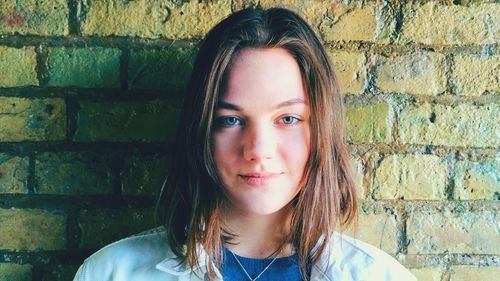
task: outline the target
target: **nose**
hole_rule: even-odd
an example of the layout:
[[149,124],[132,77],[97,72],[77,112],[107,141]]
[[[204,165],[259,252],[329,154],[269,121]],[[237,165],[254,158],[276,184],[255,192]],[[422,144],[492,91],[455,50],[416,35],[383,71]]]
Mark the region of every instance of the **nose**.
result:
[[272,159],[275,155],[277,147],[277,142],[276,137],[270,128],[266,128],[265,126],[253,126],[248,128],[246,133],[244,141],[243,154],[244,159],[248,161],[260,161],[268,159]]

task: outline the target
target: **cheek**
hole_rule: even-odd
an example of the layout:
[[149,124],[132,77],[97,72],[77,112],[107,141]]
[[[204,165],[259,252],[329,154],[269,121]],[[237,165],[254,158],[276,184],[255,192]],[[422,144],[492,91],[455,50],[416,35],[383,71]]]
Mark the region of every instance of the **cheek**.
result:
[[213,139],[214,155],[216,164],[219,170],[224,167],[231,164],[237,156],[238,152],[238,145],[237,138],[231,134],[216,133]]

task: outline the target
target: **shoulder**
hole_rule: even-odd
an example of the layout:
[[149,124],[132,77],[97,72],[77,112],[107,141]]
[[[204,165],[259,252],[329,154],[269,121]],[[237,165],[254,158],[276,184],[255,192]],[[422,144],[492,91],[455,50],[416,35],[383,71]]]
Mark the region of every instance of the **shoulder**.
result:
[[393,257],[381,250],[371,245],[356,239],[349,237],[345,235],[335,234],[331,240],[328,253],[322,259],[323,264],[327,264],[326,274],[333,280],[355,280],[359,281],[364,280],[391,281],[400,280],[411,281],[416,279],[410,272]]
[[123,239],[108,245],[96,252],[84,261],[83,265],[79,269],[75,277],[74,281],[101,280],[123,280],[118,276],[127,276],[131,273],[140,270],[148,270],[152,269],[167,256],[171,254],[165,238],[165,232],[163,228],[159,228]]

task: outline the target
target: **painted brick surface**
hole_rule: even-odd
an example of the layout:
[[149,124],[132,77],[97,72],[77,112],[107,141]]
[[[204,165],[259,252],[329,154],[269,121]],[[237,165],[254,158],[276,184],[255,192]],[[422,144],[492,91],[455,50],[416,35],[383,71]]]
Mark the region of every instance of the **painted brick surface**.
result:
[[417,269],[413,269],[409,270],[417,277],[417,280],[426,281],[442,281],[441,277],[443,273],[443,270],[439,268],[419,268]]
[[22,265],[10,263],[0,263],[0,281],[31,281],[32,279],[32,266],[30,265]]
[[397,233],[396,220],[392,215],[384,214],[369,214],[361,213],[359,220],[359,224],[357,229],[355,228],[349,230],[346,234],[366,242],[379,248],[391,254],[397,253]]
[[390,141],[391,120],[388,103],[374,103],[376,104],[360,105],[355,104],[347,106],[346,116],[347,122],[347,133],[349,142],[358,143],[372,143],[383,142],[385,143]]
[[65,223],[66,219],[64,215],[39,209],[4,209],[0,208],[0,240],[0,249],[18,251],[61,250],[65,249],[66,240],[65,235],[66,227]]
[[111,103],[99,102],[90,102],[84,101],[80,103],[81,110],[78,113],[77,128],[74,139],[76,141],[83,142],[106,141],[164,141],[173,140],[180,111],[178,105],[172,102],[155,100],[147,102],[115,102]]
[[464,266],[453,266],[451,269],[451,274],[450,281],[459,281],[480,280],[496,280],[500,274],[500,267],[486,267]]
[[0,153],[0,193],[27,193],[28,191],[27,187],[28,169],[28,158],[15,156],[3,153]]
[[462,96],[478,96],[482,94],[486,91],[495,92],[500,92],[500,56],[470,55],[459,55],[454,58],[453,76],[453,83],[455,94]]
[[363,92],[366,80],[366,70],[365,65],[366,61],[365,57],[363,53],[357,53],[341,51],[336,51],[334,52],[329,52],[330,58],[332,62],[334,69],[336,75],[340,84],[341,93],[346,94],[360,94]]
[[96,249],[112,242],[154,227],[154,220],[153,209],[98,209],[94,210],[82,210],[79,214],[78,220],[81,233],[80,248],[89,249]]
[[52,265],[50,266],[45,266],[44,269],[43,277],[42,281],[68,281],[73,280],[73,278],[78,269],[78,266],[64,265]]
[[500,159],[496,159],[492,160],[486,160],[477,162],[467,161],[459,161],[456,165],[454,198],[457,200],[500,200]]
[[447,146],[468,147],[499,147],[500,141],[498,137],[500,129],[500,108],[498,104],[492,104],[481,106],[477,106],[466,104],[461,104],[457,106],[423,103],[425,104],[410,106],[404,109],[400,114],[398,118],[398,139],[400,143],[407,144],[426,144]]
[[146,0],[130,1],[113,0],[111,1],[86,1],[80,2],[82,14],[85,14],[85,18],[82,24],[82,34],[86,36],[108,36],[112,35],[123,36],[151,38],[157,38],[184,39],[203,36],[217,23],[231,13],[231,0],[201,1],[150,1]]
[[437,156],[431,155],[412,155],[398,154],[396,155],[389,155],[384,158],[376,169],[373,187],[373,197],[377,199],[394,199],[417,200],[441,200],[446,199],[445,190],[448,184],[447,176],[448,172],[446,162]]
[[500,8],[496,3],[473,4],[468,6],[458,5],[444,5],[440,4],[436,1],[432,1],[422,4],[408,5],[405,10],[402,28],[401,43],[407,44],[411,42],[418,43],[436,45],[468,45],[491,44],[500,41],[500,35],[498,22],[500,22]]
[[455,210],[445,211],[440,213],[434,212],[420,213],[416,212],[409,216],[407,224],[407,235],[410,242],[408,249],[408,254],[431,254],[454,253],[485,254],[499,255],[498,240],[498,230],[500,227],[500,223],[495,212],[476,212],[464,211],[460,207]]
[[[8,87],[39,85],[36,72],[36,56],[34,47],[13,48],[0,46],[0,88]],[[0,24],[0,31],[1,29],[1,22]]]
[[36,156],[35,165],[35,175],[36,183],[35,192],[42,194],[69,194],[73,195],[82,194],[113,194],[113,180],[112,169],[108,159],[99,154],[88,152],[63,152],[61,153],[41,153]]
[[446,82],[444,64],[444,55],[438,53],[426,52],[421,53],[407,54],[390,58],[390,57],[377,56],[375,59],[376,70],[375,71],[375,84],[381,91],[389,93],[393,92],[427,96],[439,94],[445,92]]
[[32,141],[37,140],[42,141],[63,140],[66,135],[66,108],[63,99],[57,98],[52,98],[34,99],[10,97],[0,97],[0,141],[8,141],[12,142],[25,141]]
[[128,70],[129,88],[134,89],[164,89],[177,91],[184,90],[188,82],[194,60],[194,56],[196,51],[194,47],[188,48],[177,48],[171,47],[171,48],[159,50],[131,50]]
[[42,1],[32,0],[25,0],[21,1],[15,0],[5,0],[0,2],[0,35],[5,34],[39,35],[44,36],[60,36],[69,34],[68,15],[69,11],[67,1],[61,0]]
[[147,157],[140,157],[134,156],[127,159],[124,164],[124,170],[122,174],[122,194],[148,195],[158,195],[160,190],[167,175],[168,169],[168,161],[167,157],[159,155],[154,155]]

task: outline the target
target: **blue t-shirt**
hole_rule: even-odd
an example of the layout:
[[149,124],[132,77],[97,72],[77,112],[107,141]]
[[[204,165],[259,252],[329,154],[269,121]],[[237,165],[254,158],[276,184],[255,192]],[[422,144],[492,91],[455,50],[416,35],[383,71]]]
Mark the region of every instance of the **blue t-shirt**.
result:
[[[302,281],[298,259],[298,254],[287,257],[281,257],[276,259],[264,272],[256,281],[274,280]],[[225,248],[224,249],[223,256],[222,271],[223,281],[249,281],[249,279],[235,258],[232,252]],[[257,259],[242,257],[238,255],[234,254],[248,273],[252,279],[256,278],[274,259]]]

